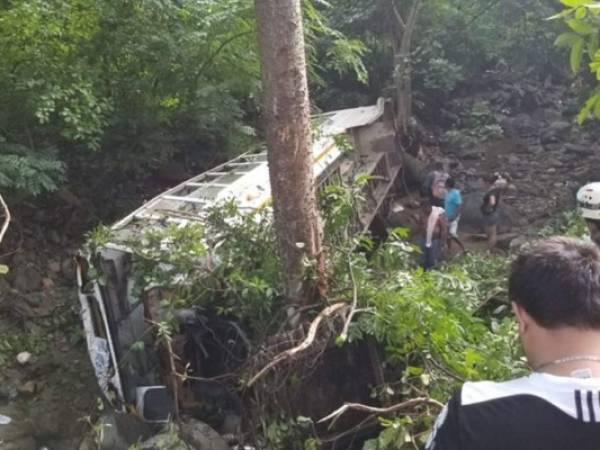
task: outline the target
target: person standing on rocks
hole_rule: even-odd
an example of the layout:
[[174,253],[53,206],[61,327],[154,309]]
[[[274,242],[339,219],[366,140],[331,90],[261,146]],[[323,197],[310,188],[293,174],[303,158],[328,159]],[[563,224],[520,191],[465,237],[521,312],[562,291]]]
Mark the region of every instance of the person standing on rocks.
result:
[[445,245],[447,241],[448,225],[444,209],[440,207],[432,205],[428,200],[423,201],[423,225],[424,235],[421,240],[421,248],[423,257],[422,262],[422,266],[426,271],[436,267],[441,261],[445,249]]
[[464,253],[466,250],[462,242],[460,241],[458,233],[458,228],[462,206],[463,201],[460,190],[456,186],[456,181],[450,177],[445,182],[447,193],[445,197],[444,208],[448,223],[448,242],[447,240],[448,250],[450,250],[452,241],[456,242]]
[[582,216],[585,220],[590,235],[590,239],[597,245],[600,246],[600,182],[594,182],[584,186],[577,192],[577,202],[581,212]]
[[497,241],[497,226],[499,219],[499,210],[501,195],[501,188],[507,183],[500,175],[495,174],[488,179],[489,185],[489,190],[485,193],[481,207],[482,217],[482,222],[487,239],[488,244],[488,248],[491,252],[496,247]]
[[422,195],[428,199],[433,206],[444,207],[444,199],[446,194],[445,183],[449,176],[444,170],[442,163],[437,163],[434,167],[434,169],[427,174],[424,180],[422,188]]

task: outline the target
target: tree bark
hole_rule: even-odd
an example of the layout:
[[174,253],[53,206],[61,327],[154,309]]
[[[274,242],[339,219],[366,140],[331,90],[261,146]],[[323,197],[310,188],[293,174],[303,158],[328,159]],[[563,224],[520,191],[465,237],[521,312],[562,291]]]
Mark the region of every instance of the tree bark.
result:
[[313,158],[311,141],[309,96],[306,69],[304,38],[300,0],[255,0],[257,15],[259,50],[261,58],[264,110],[270,179],[273,202],[274,219],[281,258],[285,294],[289,302],[303,303],[309,300],[308,290],[303,262],[307,259],[314,262],[318,274],[316,287],[321,291],[325,289],[324,267],[313,170]]
[[412,114],[412,62],[411,58],[412,38],[421,4],[421,0],[414,0],[405,20],[395,5],[394,0],[389,0],[391,9],[393,13],[389,17],[393,17],[392,34],[392,40],[394,55],[394,79],[396,91],[396,129],[404,136],[408,135],[409,131],[409,120]]

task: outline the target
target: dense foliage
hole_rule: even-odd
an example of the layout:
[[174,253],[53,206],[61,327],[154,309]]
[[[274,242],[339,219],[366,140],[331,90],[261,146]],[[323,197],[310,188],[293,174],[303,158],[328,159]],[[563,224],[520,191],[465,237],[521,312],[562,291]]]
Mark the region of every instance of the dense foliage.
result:
[[[68,0],[53,2],[20,0],[0,4],[0,148],[0,187],[33,195],[54,189],[64,173],[62,161],[78,160],[83,170],[100,170],[103,176],[139,176],[176,158],[191,167],[204,165],[219,152],[221,157],[246,150],[253,140],[259,108],[260,86],[253,1],[249,0],[220,1],[214,0],[174,2],[170,0],[119,2],[97,2],[89,0]],[[311,74],[317,83],[324,71],[344,72],[351,70],[364,80],[367,74],[360,59],[365,47],[331,28],[322,9],[309,2],[304,2]],[[101,156],[91,155],[91,151],[101,151]]]
[[[350,237],[354,209],[360,204],[362,176],[358,184],[353,187],[329,186],[322,195],[331,279],[330,300],[352,302],[355,289],[360,311],[350,328],[347,342],[358,342],[369,336],[380,342],[390,385],[375,387],[374,396],[388,402],[426,395],[444,402],[457,387],[461,379],[502,379],[524,373],[525,367],[517,341],[516,329],[510,317],[506,292],[507,258],[471,255],[448,264],[439,271],[425,272],[417,265],[419,251],[409,242],[407,230],[397,228],[386,242],[378,245],[367,235]],[[250,339],[259,344],[270,334],[279,330],[286,306],[280,286],[271,222],[266,215],[242,216],[229,203],[213,209],[204,224],[149,230],[138,239],[121,242],[134,251],[137,287],[163,285],[170,294],[163,304],[169,310],[192,305],[211,310],[243,323]],[[377,440],[366,443],[366,449],[389,449],[412,448],[423,443],[437,411],[431,408],[417,409],[409,421],[405,415],[381,420],[386,430]],[[271,448],[319,448],[319,438],[313,432],[309,419],[286,415],[282,412],[277,420],[273,419],[262,437]],[[112,237],[106,230],[98,230],[93,235],[91,252]],[[311,275],[311,264],[307,261],[307,276]],[[347,341],[337,338],[337,345],[344,345]]]
[[[543,77],[555,71],[557,57],[553,42],[557,34],[558,24],[549,23],[544,20],[557,10],[554,0],[475,0],[471,1],[453,0],[424,0],[417,23],[412,54],[414,70],[413,81],[418,110],[429,112],[439,107],[464,85],[479,84],[485,71],[505,70]],[[364,101],[391,89],[391,76],[394,70],[390,34],[396,20],[390,6],[395,5],[401,12],[409,9],[411,2],[388,0],[376,2],[365,0],[333,0],[336,7],[332,13],[332,20],[336,27],[342,30],[349,36],[359,38],[367,45],[369,52],[365,57],[365,64],[369,70],[369,86],[360,86],[351,80],[331,78],[326,92],[319,92],[320,97],[328,104],[336,106]]]
[[585,67],[587,82],[584,89],[588,98],[578,116],[578,120],[581,124],[590,117],[600,118],[600,2],[583,0],[561,0],[564,10],[552,18],[557,19],[562,19],[569,30],[561,34],[556,41],[557,46],[566,48],[570,50],[569,62],[572,71],[577,74]]

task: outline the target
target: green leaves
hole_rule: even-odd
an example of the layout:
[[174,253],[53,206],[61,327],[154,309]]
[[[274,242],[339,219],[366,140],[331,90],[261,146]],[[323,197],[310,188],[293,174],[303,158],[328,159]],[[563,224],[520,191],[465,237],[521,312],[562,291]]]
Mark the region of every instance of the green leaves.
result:
[[[567,24],[572,30],[581,35],[588,35],[592,34],[598,30],[595,27],[587,23],[582,20],[576,19],[571,19],[566,21]],[[584,9],[578,9],[585,11]]]
[[16,144],[4,142],[0,138],[0,188],[8,190],[20,195],[30,195],[35,196],[55,190],[64,176],[64,165],[56,159],[55,153],[51,149],[39,151]]
[[569,7],[573,8],[585,5],[590,3],[590,0],[560,0],[561,3],[566,6]]
[[[570,49],[569,62],[572,73],[578,73],[581,69],[583,62],[587,60],[589,69],[600,82],[600,55],[598,51],[600,44],[600,3],[586,0],[560,0],[567,8],[552,18],[562,18],[571,31],[562,34],[554,41],[557,47]],[[600,83],[589,96],[576,119],[580,125],[588,119],[592,117],[600,118]]]
[[571,48],[570,57],[570,65],[571,69],[574,73],[578,72],[581,66],[581,62],[583,57],[584,41],[581,37],[580,39],[575,40]]

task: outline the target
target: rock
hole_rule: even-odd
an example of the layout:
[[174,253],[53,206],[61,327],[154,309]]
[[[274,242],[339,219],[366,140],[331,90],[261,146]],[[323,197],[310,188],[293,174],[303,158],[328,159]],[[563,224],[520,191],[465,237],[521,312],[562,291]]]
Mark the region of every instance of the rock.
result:
[[42,279],[42,289],[46,291],[49,291],[54,289],[55,288],[55,284],[53,280],[51,278],[47,278],[47,277]]
[[564,146],[566,152],[570,153],[574,153],[583,156],[590,155],[594,154],[597,150],[595,146],[588,144],[584,144],[566,143]]
[[56,245],[61,245],[62,241],[61,237],[57,230],[53,229],[48,232],[47,237],[49,242]]
[[501,120],[500,124],[508,137],[537,135],[540,123],[534,119],[531,115],[523,113],[513,117],[507,117]]
[[542,143],[549,143],[558,141],[564,139],[569,133],[572,127],[571,123],[564,121],[553,121],[550,126],[542,130],[541,137]]
[[[138,442],[148,439],[151,435],[149,427],[134,415],[121,413],[107,413],[99,418],[94,427],[103,427],[102,440],[99,446],[99,450],[118,450],[127,449],[132,445]],[[85,439],[80,445],[80,448],[87,444]],[[98,447],[93,447],[94,450]]]
[[[484,192],[485,191],[481,190],[463,195],[463,206],[459,228],[463,231],[471,233],[481,233],[483,230],[482,222],[483,216],[480,209]],[[520,215],[513,207],[502,201],[500,205],[498,229],[499,234],[510,232],[514,224],[516,224]]]
[[238,435],[241,431],[241,417],[237,414],[226,414],[221,427],[220,428],[223,434]]
[[76,276],[76,272],[75,263],[72,257],[67,257],[62,260],[61,265],[61,273],[63,277],[70,280],[74,280]]
[[474,148],[470,149],[466,149],[460,152],[460,158],[463,160],[477,160],[481,158],[483,153],[481,150]]
[[78,448],[78,450],[97,450],[97,446],[95,442],[94,437],[90,435],[87,435],[81,442]]
[[518,237],[518,234],[514,233],[507,233],[505,234],[499,234],[497,237],[497,247],[501,249],[508,250],[511,242],[516,238]]
[[13,441],[0,441],[2,444],[2,450],[38,450],[37,444],[35,439],[31,436],[27,436]]
[[61,272],[61,263],[55,260],[49,260],[48,263],[48,270],[52,273],[56,273],[54,274]]
[[63,201],[70,206],[81,206],[81,199],[72,193],[72,192],[65,188],[58,190],[55,195]]
[[7,280],[5,276],[0,276],[0,303],[5,300],[7,300],[9,295],[11,291],[11,287]]
[[523,162],[522,158],[519,157],[515,155],[509,155],[507,161],[509,164],[518,166],[522,164]]
[[518,251],[532,239],[528,237],[521,235],[511,240],[510,244],[509,245],[509,250],[512,251]]
[[40,289],[42,280],[42,276],[37,268],[32,263],[28,263],[24,265],[17,266],[10,272],[13,286],[17,290],[24,293],[34,292]]
[[[163,432],[139,444],[140,450],[204,450],[201,448],[191,447],[181,440],[178,436],[168,432]],[[229,447],[226,448],[229,450]]]
[[182,420],[180,427],[180,434],[183,440],[194,448],[200,450],[229,450],[229,447],[224,439],[212,428],[208,425],[200,421],[192,419]]
[[564,133],[570,130],[572,126],[570,122],[559,120],[552,122],[550,126],[549,125],[549,130],[552,130],[553,132],[560,133]]
[[26,352],[20,352],[17,356],[16,358],[19,364],[24,365],[30,362],[32,358],[32,354],[30,352],[24,351]]
[[25,395],[32,395],[36,393],[39,389],[39,385],[34,381],[30,380],[22,384],[17,387],[18,392]]

